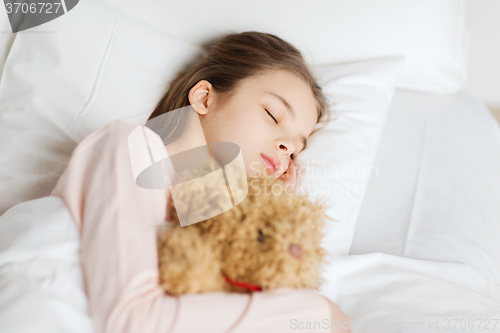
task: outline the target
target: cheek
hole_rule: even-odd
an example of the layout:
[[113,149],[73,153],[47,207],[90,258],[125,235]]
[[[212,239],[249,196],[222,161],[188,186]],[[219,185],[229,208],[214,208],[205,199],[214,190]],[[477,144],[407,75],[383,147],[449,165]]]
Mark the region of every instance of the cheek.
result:
[[219,114],[215,120],[210,125],[209,129],[210,133],[206,133],[206,138],[208,141],[231,142],[237,144],[241,149],[246,170],[248,175],[258,177],[262,175],[264,166],[260,156],[261,152],[269,152],[272,147],[272,139],[273,125],[261,114],[258,113],[259,109],[247,110],[243,109],[239,110],[230,109],[228,108]]
[[241,110],[235,112],[232,117],[228,117],[220,123],[219,131],[224,134],[225,139],[240,145],[240,147],[250,151],[264,148],[260,147],[262,143],[268,141],[270,130],[269,125],[265,123],[265,118],[255,110]]

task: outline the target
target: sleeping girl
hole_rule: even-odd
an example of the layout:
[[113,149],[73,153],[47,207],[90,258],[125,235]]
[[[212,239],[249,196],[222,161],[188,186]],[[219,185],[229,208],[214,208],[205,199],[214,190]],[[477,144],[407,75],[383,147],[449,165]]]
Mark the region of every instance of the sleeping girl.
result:
[[[89,135],[78,145],[52,193],[64,200],[77,224],[81,235],[81,257],[91,315],[97,332],[287,332],[293,329],[292,323],[316,323],[307,331],[320,332],[351,332],[348,327],[349,319],[333,302],[312,290],[284,288],[250,294],[236,294],[217,292],[184,295],[176,297],[166,295],[158,284],[158,258],[156,246],[156,225],[165,219],[169,190],[147,189],[137,186],[132,175],[127,138],[138,125],[124,120],[118,120]],[[316,125],[328,116],[328,105],[300,52],[296,48],[274,35],[256,32],[225,35],[211,46],[208,53],[175,78],[149,118],[153,119],[170,111],[191,105],[198,115],[207,142],[234,142],[240,147],[248,176],[265,176],[277,178],[286,184],[296,185],[295,157],[307,147],[307,139],[318,129]],[[175,123],[163,124],[171,134],[170,138],[159,139],[160,145],[176,137],[179,125]]]

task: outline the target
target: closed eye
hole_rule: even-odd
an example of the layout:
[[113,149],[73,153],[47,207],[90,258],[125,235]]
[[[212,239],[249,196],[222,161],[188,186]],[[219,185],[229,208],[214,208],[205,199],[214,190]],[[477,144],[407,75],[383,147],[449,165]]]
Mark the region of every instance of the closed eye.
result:
[[265,109],[269,116],[274,120],[277,125],[278,123],[275,117],[266,109]]

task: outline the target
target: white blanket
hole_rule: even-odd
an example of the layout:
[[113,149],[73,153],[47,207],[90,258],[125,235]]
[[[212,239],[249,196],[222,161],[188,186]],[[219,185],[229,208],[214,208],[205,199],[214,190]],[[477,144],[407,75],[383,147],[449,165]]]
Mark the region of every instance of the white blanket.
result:
[[0,217],[0,332],[5,333],[32,333],[36,332],[67,333],[94,333],[90,317],[87,313],[87,301],[83,287],[84,286],[79,257],[79,238],[76,226],[62,199],[55,196],[49,196],[21,203],[13,207]]
[[[378,253],[337,257],[325,272],[327,280],[320,291],[338,304],[351,318],[352,332],[461,332],[500,332],[500,287],[492,284],[465,264],[413,259]],[[31,333],[37,332],[94,333],[88,311],[78,253],[79,241],[77,229],[64,203],[59,197],[49,196],[17,204],[0,217],[0,324],[1,332]],[[297,322],[297,332],[303,327]]]
[[467,264],[413,259],[379,253],[337,257],[324,273],[328,281],[321,287],[321,293],[327,296],[340,305],[344,312],[350,316],[352,332],[394,333],[409,332],[500,332],[500,287],[490,283]]

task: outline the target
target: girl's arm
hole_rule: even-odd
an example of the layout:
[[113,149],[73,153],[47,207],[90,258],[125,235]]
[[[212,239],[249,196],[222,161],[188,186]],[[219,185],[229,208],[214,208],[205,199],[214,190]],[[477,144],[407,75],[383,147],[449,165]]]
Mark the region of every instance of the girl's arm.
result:
[[[164,332],[281,332],[296,331],[294,324],[310,322],[326,322],[332,318],[331,304],[327,299],[311,290],[297,290],[286,288],[250,295],[219,292],[185,295],[178,297],[167,296],[158,284],[158,262],[156,244],[156,228],[166,217],[167,190],[144,189],[136,185],[132,170],[128,148],[128,136],[138,125],[128,121],[120,120],[111,123],[86,137],[75,149],[67,166],[51,194],[62,197],[81,232],[81,259],[90,314],[97,332],[129,333]],[[329,332],[323,325],[317,332]],[[149,144],[163,144],[157,135],[157,141]],[[340,309],[336,314],[343,318]]]

